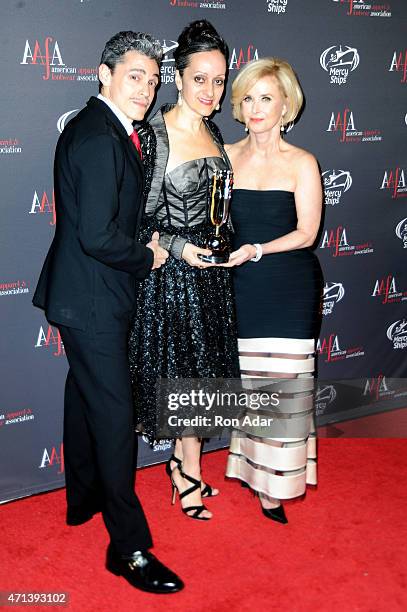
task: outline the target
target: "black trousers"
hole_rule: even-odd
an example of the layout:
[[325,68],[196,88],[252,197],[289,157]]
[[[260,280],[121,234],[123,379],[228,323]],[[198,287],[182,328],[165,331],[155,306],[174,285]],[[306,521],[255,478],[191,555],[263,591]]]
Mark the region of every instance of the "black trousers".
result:
[[92,320],[86,331],[59,326],[70,368],[67,377],[65,392],[64,427],[64,448],[67,502],[72,506],[85,505],[100,501],[104,520],[114,547],[120,555],[152,547],[151,534],[141,505],[134,491],[134,473],[137,445],[133,419],[134,412],[127,354],[127,329],[112,333],[96,332]]

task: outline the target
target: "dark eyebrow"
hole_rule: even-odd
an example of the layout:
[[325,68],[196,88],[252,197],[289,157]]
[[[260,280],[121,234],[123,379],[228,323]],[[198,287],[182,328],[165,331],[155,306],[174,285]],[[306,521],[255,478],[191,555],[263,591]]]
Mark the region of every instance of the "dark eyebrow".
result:
[[[207,75],[209,74],[204,71],[196,71],[195,75],[199,75],[209,76]],[[224,74],[218,74],[220,75],[216,75],[214,78],[224,77],[225,79],[226,75]]]
[[[145,75],[147,74],[145,69],[139,68],[133,68],[128,71],[130,72],[137,72],[141,73]],[[160,77],[159,74],[155,73],[152,75],[157,78],[158,81]]]

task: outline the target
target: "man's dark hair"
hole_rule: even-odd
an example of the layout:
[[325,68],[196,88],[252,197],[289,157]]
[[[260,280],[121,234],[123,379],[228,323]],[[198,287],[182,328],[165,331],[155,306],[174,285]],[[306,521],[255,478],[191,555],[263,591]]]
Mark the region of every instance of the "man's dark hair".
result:
[[[101,57],[100,64],[106,64],[113,74],[115,66],[123,61],[123,55],[129,51],[136,51],[156,61],[159,66],[163,55],[161,44],[150,35],[146,33],[129,31],[120,31],[107,41]],[[99,81],[99,91],[102,85]]]

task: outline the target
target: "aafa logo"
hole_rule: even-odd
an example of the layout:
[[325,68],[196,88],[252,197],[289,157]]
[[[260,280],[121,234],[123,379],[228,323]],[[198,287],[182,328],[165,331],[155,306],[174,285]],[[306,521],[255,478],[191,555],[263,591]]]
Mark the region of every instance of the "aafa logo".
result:
[[400,302],[403,295],[402,292],[398,292],[396,285],[396,279],[393,275],[389,274],[387,277],[376,280],[371,297],[375,297],[380,296],[383,304],[398,302]]
[[326,205],[331,205],[333,206],[340,203],[342,194],[348,191],[352,184],[352,177],[350,172],[345,170],[328,170],[322,173],[322,177],[323,181],[325,198],[324,199]]
[[377,4],[373,4],[369,1],[365,0],[332,0],[332,1],[341,5],[347,5],[348,9],[346,14],[350,16],[356,17],[360,16],[365,17],[390,17],[392,16],[389,3]]
[[333,333],[326,338],[318,339],[316,350],[323,357],[325,357],[324,362],[327,363],[358,357],[364,356],[364,351],[362,346],[352,348],[342,349],[340,348],[338,335]]
[[258,60],[258,49],[253,46],[252,44],[248,44],[246,48],[234,48],[231,54],[229,66],[229,70],[239,70],[243,66],[253,60]]
[[331,335],[327,338],[318,339],[317,343],[316,350],[320,355],[325,355],[325,362],[333,361],[341,355],[345,353],[345,351],[341,351],[339,344],[338,336],[335,334],[329,334]]
[[45,38],[42,48],[39,41],[35,39],[33,49],[28,40],[26,40],[23,56],[23,58],[20,64],[40,65],[44,66],[45,72],[43,76],[43,80],[49,80],[50,76],[50,66],[65,66],[59,46],[58,41],[49,36]]
[[325,71],[329,73],[330,79],[330,83],[341,85],[346,84],[349,73],[350,72],[355,70],[359,64],[360,59],[357,49],[346,45],[343,49],[341,44],[340,46],[332,46],[323,51],[320,57],[320,65]]
[[0,296],[7,296],[23,294],[29,293],[29,289],[28,284],[25,280],[14,280],[16,281],[0,282]]
[[403,218],[397,225],[395,229],[396,236],[403,242],[403,248],[407,248],[407,218]]
[[54,349],[52,353],[55,357],[65,356],[64,346],[58,329],[54,329],[50,324],[45,331],[42,325],[39,331],[35,348],[41,348],[45,347]]
[[332,112],[326,132],[338,132],[340,137],[339,141],[349,143],[372,142],[381,141],[382,139],[379,129],[359,131],[355,128],[355,122],[353,113],[349,108],[345,108],[344,111]]
[[394,71],[401,72],[401,76],[400,83],[407,83],[407,50],[398,52],[394,51],[389,69],[390,72]]
[[392,195],[392,199],[394,199],[407,196],[407,189],[405,177],[405,170],[399,167],[393,169],[385,170],[380,188],[381,190],[386,189],[390,191]]
[[343,284],[339,282],[326,282],[323,291],[322,313],[324,316],[332,314],[335,305],[342,300],[345,294],[345,290]]
[[354,245],[355,244],[349,244],[347,234],[346,228],[342,226],[337,226],[336,228],[330,229],[326,229],[323,233],[320,248],[323,249],[332,249],[332,256],[336,258],[341,256],[358,255],[368,254],[373,252],[372,243],[370,242],[366,242]]
[[92,82],[98,81],[97,67],[87,67],[67,66],[63,60],[59,44],[53,37],[46,36],[43,43],[36,39],[34,44],[30,44],[30,40],[26,39],[21,65],[39,65],[44,67],[43,80],[79,82],[81,81]]
[[194,8],[222,10],[226,10],[227,7],[226,2],[212,1],[204,1],[182,0],[169,0],[169,4],[173,7],[184,8]]
[[332,112],[327,130],[329,132],[339,132],[340,136],[340,141],[344,143],[348,139],[355,136],[361,135],[361,132],[356,131],[353,113],[350,109],[346,108],[345,107],[344,111]]
[[364,386],[363,396],[369,396],[377,400],[381,399],[383,396],[391,395],[395,392],[389,390],[387,385],[386,378],[383,374],[379,374],[377,377],[367,378]]
[[5,414],[0,414],[0,427],[10,425],[19,424],[28,421],[34,420],[35,416],[31,408],[25,408],[23,409],[11,411]]
[[63,444],[61,443],[59,447],[53,446],[50,452],[46,447],[44,449],[39,467],[39,469],[49,468],[56,466],[58,469],[57,474],[64,474],[64,455]]
[[334,229],[329,230],[327,229],[324,231],[320,248],[322,249],[326,248],[333,249],[333,256],[336,257],[338,256],[342,249],[352,249],[355,247],[350,247],[347,240],[346,229],[342,226],[338,226]]
[[16,138],[7,138],[5,139],[0,139],[0,155],[7,154],[18,154],[22,152],[22,148],[20,140]]
[[403,349],[407,347],[407,322],[405,318],[400,320],[396,321],[389,326],[386,334],[388,339],[393,342],[393,349]]
[[49,223],[52,227],[56,224],[55,197],[54,190],[52,190],[50,198],[45,190],[40,197],[37,191],[35,189],[34,193],[29,214],[46,214],[51,216]]

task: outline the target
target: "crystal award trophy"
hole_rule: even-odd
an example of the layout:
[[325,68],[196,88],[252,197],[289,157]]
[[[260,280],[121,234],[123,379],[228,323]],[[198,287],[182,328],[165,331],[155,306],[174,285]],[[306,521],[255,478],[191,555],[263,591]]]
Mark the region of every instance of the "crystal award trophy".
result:
[[214,230],[207,240],[205,247],[212,251],[211,255],[199,255],[200,259],[207,263],[219,264],[228,262],[230,254],[228,243],[221,234],[221,227],[226,224],[229,216],[230,205],[233,185],[233,172],[230,170],[218,170],[213,174],[212,185],[212,190],[210,208],[210,220]]

